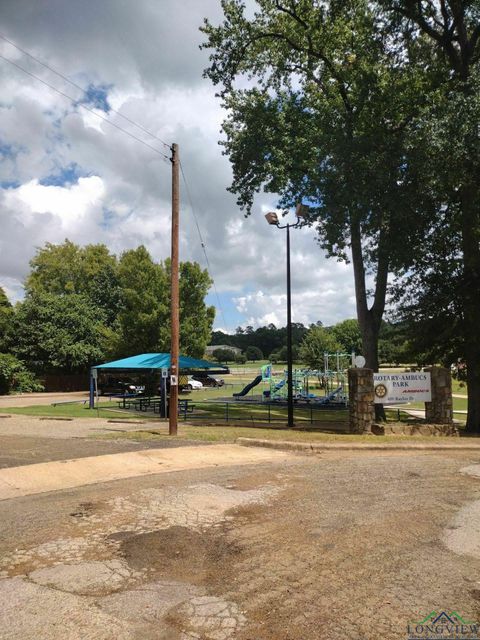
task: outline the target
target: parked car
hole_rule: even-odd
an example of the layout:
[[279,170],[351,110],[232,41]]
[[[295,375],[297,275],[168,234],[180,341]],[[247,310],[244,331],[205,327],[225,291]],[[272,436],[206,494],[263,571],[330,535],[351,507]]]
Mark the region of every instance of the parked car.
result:
[[135,385],[132,381],[126,380],[120,380],[113,378],[107,378],[107,379],[98,383],[98,391],[99,395],[128,395],[133,394],[137,395],[143,393],[146,387],[139,385]]
[[182,390],[198,390],[203,388],[203,384],[199,380],[195,380],[193,376],[188,376],[188,380],[186,384],[182,385],[180,385],[179,389]]
[[208,387],[222,387],[225,383],[223,379],[208,375],[204,374],[196,374],[192,376],[193,380],[201,382],[203,386]]

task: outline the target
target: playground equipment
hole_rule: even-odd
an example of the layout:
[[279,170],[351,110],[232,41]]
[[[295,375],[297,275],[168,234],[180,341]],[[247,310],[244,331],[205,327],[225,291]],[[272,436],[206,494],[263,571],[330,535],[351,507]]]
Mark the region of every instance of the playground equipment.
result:
[[324,359],[322,376],[326,395],[327,395],[333,391],[334,387],[342,387],[346,388],[346,370],[350,367],[354,367],[355,353],[346,353],[336,352],[334,353],[324,353]]
[[242,397],[248,394],[249,391],[256,386],[262,381],[262,375],[259,375],[250,383],[246,385],[242,391],[233,394],[234,397]]
[[[337,352],[335,353],[324,353],[323,367],[318,369],[295,369],[292,373],[293,398],[296,403],[304,402],[321,405],[337,404],[347,404],[347,396],[346,371],[354,362],[355,354]],[[271,363],[261,367],[261,373],[257,376],[239,392],[232,395],[237,398],[246,396],[251,389],[263,382],[268,387],[262,393],[264,401],[273,402],[286,402],[288,391],[288,373],[286,369],[281,375],[274,375]],[[321,396],[311,392],[313,378],[315,382],[315,387],[320,387],[325,394]]]

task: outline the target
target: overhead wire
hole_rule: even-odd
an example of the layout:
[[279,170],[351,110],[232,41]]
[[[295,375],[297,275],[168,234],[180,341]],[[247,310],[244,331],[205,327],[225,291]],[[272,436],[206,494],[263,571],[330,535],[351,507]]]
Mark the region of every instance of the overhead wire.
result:
[[[48,70],[55,74],[74,87],[85,93],[85,88],[75,82],[50,65],[44,62],[6,37],[6,36],[0,33],[0,37],[5,41],[30,58]],[[154,134],[138,123],[123,114],[109,105],[109,110],[150,136],[160,142],[170,150],[171,146],[155,134]]]
[[[210,264],[204,239],[199,225],[198,220],[188,184],[181,160],[180,162],[180,168],[187,195],[197,231],[209,273],[212,275],[212,270]],[[212,278],[213,287],[224,326],[226,331],[228,331],[228,325],[227,325],[223,308],[213,276]]]
[[27,70],[19,64],[0,54],[0,58],[4,60],[31,77],[39,81],[60,95],[71,101],[74,105],[78,105],[98,118],[104,121],[132,138],[138,142],[149,148],[170,162],[170,157],[152,145],[151,145],[112,121],[106,117],[101,115],[91,108],[80,102],[71,96],[60,90],[33,73]]
[[[60,95],[71,101],[74,105],[78,105],[98,118],[104,121],[152,150],[170,162],[170,157],[156,148],[99,113],[93,109],[75,99],[71,96],[57,88],[38,76],[7,57],[0,54],[0,58],[4,60],[31,77],[42,83]],[[22,53],[30,58],[71,85],[84,93],[86,92],[84,88],[48,64],[44,62],[0,33],[0,37]],[[180,167],[187,195],[197,231],[202,249],[209,272],[212,276],[212,271],[206,247],[198,221],[195,209],[182,163],[180,161]],[[172,149],[170,145],[153,133],[138,123],[111,107],[108,109],[124,120],[159,142],[169,149]],[[214,279],[212,278],[213,287],[224,325],[226,330],[228,329],[223,308]]]

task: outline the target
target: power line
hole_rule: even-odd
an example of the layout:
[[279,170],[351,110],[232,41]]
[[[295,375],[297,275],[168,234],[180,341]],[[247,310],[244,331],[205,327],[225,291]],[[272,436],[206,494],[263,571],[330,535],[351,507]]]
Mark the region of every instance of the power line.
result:
[[[169,162],[171,158],[158,149],[118,125],[72,97],[10,59],[0,54],[0,58],[4,60],[31,77],[42,83],[60,95],[71,101],[74,105],[78,105],[98,118],[102,120],[154,151]],[[60,72],[19,46],[2,34],[0,32],[0,37],[18,50],[74,87],[85,93],[85,89]],[[211,268],[205,244],[198,221],[183,167],[180,161],[180,167],[187,194],[207,266],[211,274]],[[149,131],[144,127],[118,111],[110,107],[111,111],[146,134],[160,142],[169,149],[172,147],[156,135]],[[225,316],[216,285],[213,279],[213,286],[217,301],[225,328],[227,329],[227,325]]]
[[[180,162],[180,168],[186,191],[199,237],[202,249],[205,256],[206,263],[210,274],[211,274],[211,268],[207,253],[206,247],[201,231],[196,214],[189,188],[181,161]],[[212,277],[214,291],[225,328],[228,332],[228,327],[225,319],[225,315],[223,309],[215,282],[214,278]]]
[[69,95],[58,89],[41,78],[24,68],[20,65],[6,57],[0,54],[0,58],[4,60],[31,77],[39,81],[60,95],[71,101],[74,105],[78,105],[98,118],[104,121],[152,150],[170,162],[170,157],[161,151],[110,120],[84,104],[80,103]]
[[[0,37],[18,50],[42,66],[58,76],[71,85],[85,93],[85,89],[80,85],[76,83],[56,69],[41,60],[9,39],[7,37],[0,33]],[[136,122],[126,116],[114,108],[110,107],[110,111],[111,111],[123,119],[153,138],[160,142],[165,146],[170,149],[171,146],[160,138]]]

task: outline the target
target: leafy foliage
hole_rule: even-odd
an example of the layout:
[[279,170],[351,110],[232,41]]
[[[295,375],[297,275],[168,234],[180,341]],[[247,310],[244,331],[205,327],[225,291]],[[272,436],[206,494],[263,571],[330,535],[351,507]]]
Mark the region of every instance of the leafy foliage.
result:
[[[155,263],[144,246],[123,253],[119,260],[103,245],[88,245],[83,248],[67,240],[61,245],[46,244],[31,261],[32,270],[26,281],[27,298],[12,311],[0,294],[0,342],[2,338],[2,319],[9,315],[5,321],[6,343],[10,350],[21,357],[36,371],[79,372],[109,357],[123,357],[138,353],[170,350],[170,269],[168,260],[164,263]],[[210,276],[195,263],[181,263],[180,268],[180,352],[193,357],[201,357],[208,342],[214,317],[214,309],[203,302],[211,285]]]
[[355,352],[357,354],[362,353],[362,340],[358,322],[356,319],[347,319],[331,327],[331,333],[341,347],[342,351],[349,353]]
[[236,356],[234,352],[228,349],[218,348],[220,349],[215,349],[212,353],[213,358],[217,361],[221,363],[226,363],[236,361]]
[[6,338],[9,326],[13,313],[13,309],[11,304],[5,292],[1,286],[0,289],[0,349],[4,349],[6,345]]
[[[258,12],[250,19],[242,0],[225,0],[222,4],[225,19],[218,27],[206,22],[203,28],[210,51],[210,66],[205,73],[218,86],[227,114],[223,127],[227,139],[222,143],[233,165],[232,191],[238,195],[238,204],[250,213],[256,192],[263,190],[281,195],[279,206],[287,209],[302,201],[310,203],[310,224],[317,227],[319,242],[328,255],[353,262],[358,313],[364,353],[370,367],[378,368],[377,344],[385,303],[388,273],[409,264],[411,245],[405,238],[421,234],[422,217],[417,214],[426,207],[413,160],[417,148],[409,136],[409,124],[418,112],[418,99],[430,81],[427,70],[408,67],[406,56],[386,29],[380,6],[367,0],[323,3],[258,0]],[[375,287],[370,296],[364,278],[368,272],[375,276]]]
[[3,395],[12,392],[31,392],[42,391],[43,387],[31,372],[27,370],[24,363],[11,354],[0,353],[0,394]]
[[117,273],[117,266],[116,257],[110,253],[107,247],[101,244],[81,247],[66,239],[64,243],[59,245],[47,243],[45,247],[38,250],[37,254],[31,261],[31,271],[25,283],[26,292],[31,294],[42,293],[49,293],[57,295],[80,294],[86,297],[96,306],[103,311],[103,316],[109,327],[113,324],[119,311],[120,303],[120,290]]
[[202,269],[197,263],[186,262],[180,264],[180,352],[194,357],[201,358],[210,339],[212,327],[215,315],[215,307],[205,305],[205,298],[212,284],[212,281],[207,271]]
[[432,223],[423,242],[418,244],[413,270],[405,272],[405,278],[396,292],[403,316],[409,324],[413,343],[424,347],[427,355],[448,364],[460,356],[466,363],[468,394],[467,432],[480,433],[480,342],[477,335],[480,322],[480,185],[478,179],[480,168],[480,146],[478,132],[480,117],[480,19],[479,3],[470,0],[413,2],[409,0],[377,0],[385,12],[387,29],[395,36],[396,41],[408,57],[410,68],[436,70],[436,80],[415,123],[415,132],[420,143],[419,168],[424,188],[434,202],[436,215],[444,224]]
[[13,342],[11,350],[16,356],[27,362],[32,369],[37,372],[56,371],[75,373],[83,371],[90,366],[102,361],[104,350],[102,327],[103,319],[98,309],[85,296],[78,294],[63,296],[47,293],[40,293],[28,296],[17,308],[12,321],[11,337]]
[[256,361],[261,360],[263,359],[263,355],[262,351],[257,347],[255,346],[248,346],[245,353],[247,361]]
[[319,326],[313,326],[308,332],[303,341],[300,347],[299,354],[301,361],[311,368],[315,369],[323,367],[325,353],[333,353],[341,350],[341,345],[337,340],[333,332]]
[[[266,326],[255,328],[249,326],[244,329],[239,326],[234,334],[228,334],[221,331],[213,331],[210,344],[230,345],[246,351],[249,346],[255,346],[265,355],[273,352],[277,352],[287,345],[287,331],[286,327],[277,328],[273,323]],[[299,346],[308,329],[302,323],[292,323],[292,342],[294,348]]]

